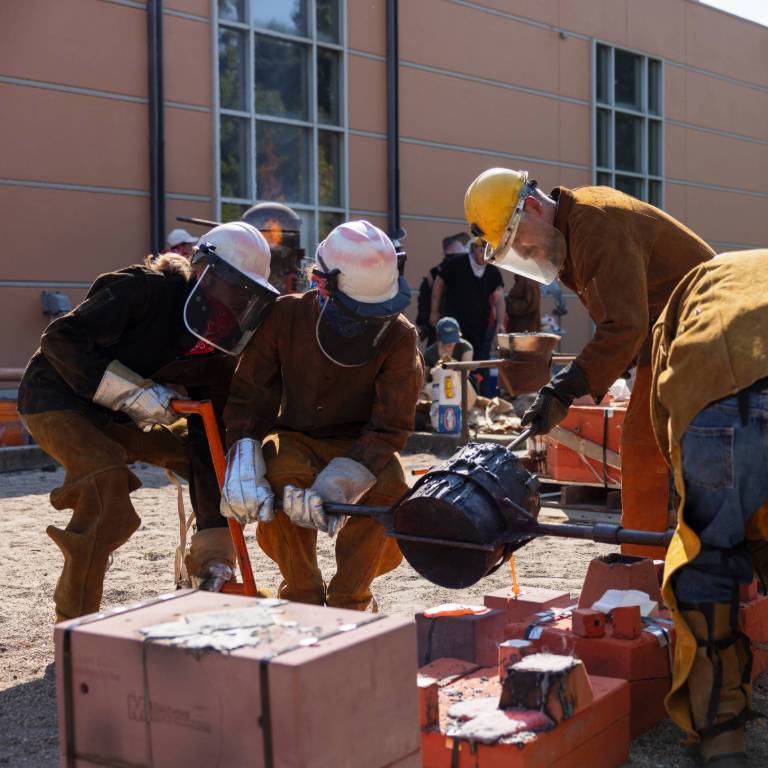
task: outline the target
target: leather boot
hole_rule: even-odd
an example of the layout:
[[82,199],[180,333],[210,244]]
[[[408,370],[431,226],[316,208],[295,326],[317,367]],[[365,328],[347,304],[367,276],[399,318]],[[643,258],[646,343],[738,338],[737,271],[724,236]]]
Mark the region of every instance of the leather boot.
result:
[[54,593],[57,622],[98,611],[101,603],[104,576],[107,569],[110,554],[127,541],[138,528],[141,522],[131,503],[130,493],[139,481],[127,469],[109,469],[95,474],[71,486],[58,489],[51,494],[52,505],[58,510],[73,509],[73,516],[64,530],[49,525],[46,532],[63,552],[65,563]]
[[[746,757],[745,728],[743,720],[739,727],[708,736],[708,732],[718,725],[745,713],[749,708],[748,693],[741,681],[745,666],[737,651],[741,639],[735,638],[735,642],[718,649],[715,645],[699,646],[687,682],[692,717],[694,725],[701,735],[701,741],[695,748],[705,768],[748,768],[749,764]],[[710,603],[693,606],[681,606],[682,613],[696,640],[702,643],[711,643],[728,639],[734,634],[730,619],[731,605]],[[719,701],[713,701],[713,695],[719,668],[723,669]]]

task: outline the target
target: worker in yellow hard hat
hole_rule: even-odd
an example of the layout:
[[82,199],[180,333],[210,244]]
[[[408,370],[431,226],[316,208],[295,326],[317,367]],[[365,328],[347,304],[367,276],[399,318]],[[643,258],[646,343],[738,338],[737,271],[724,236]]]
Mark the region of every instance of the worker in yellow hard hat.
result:
[[674,470],[681,501],[678,526],[670,546],[664,572],[663,597],[671,612],[677,633],[672,688],[665,702],[672,719],[684,730],[706,768],[747,768],[745,723],[758,715],[751,708],[752,654],[750,641],[761,645],[760,622],[744,627],[739,620],[739,586],[768,576],[768,408],[768,249],[725,254],[695,268],[681,280],[653,329],[652,419],[660,448]]
[[[539,434],[545,434],[564,419],[574,399],[589,394],[598,403],[613,383],[632,368],[637,367],[633,393],[622,431],[621,444],[623,526],[634,529],[660,531],[674,524],[674,512],[669,510],[669,472],[655,440],[650,417],[651,353],[650,328],[680,280],[689,270],[715,255],[709,246],[680,223],[657,208],[608,187],[556,188],[546,196],[525,172],[496,168],[484,172],[470,185],[465,198],[465,212],[473,234],[486,240],[486,261],[547,285],[557,279],[577,294],[596,326],[595,335],[574,361],[557,374],[541,391],[521,422],[523,426],[535,424]],[[665,552],[659,547],[622,545],[623,552],[662,558]]]

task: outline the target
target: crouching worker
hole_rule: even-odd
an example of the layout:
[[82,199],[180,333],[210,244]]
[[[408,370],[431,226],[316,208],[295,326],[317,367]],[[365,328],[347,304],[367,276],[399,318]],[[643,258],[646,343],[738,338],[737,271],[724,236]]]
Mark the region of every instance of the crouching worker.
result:
[[36,442],[66,468],[65,483],[51,493],[51,503],[57,510],[73,509],[73,516],[64,530],[50,525],[46,531],[63,552],[65,563],[54,594],[57,621],[99,611],[109,554],[127,541],[141,523],[129,496],[142,485],[127,465],[139,461],[165,468],[188,479],[197,528],[186,563],[193,585],[216,592],[233,574],[235,555],[227,521],[219,514],[220,493],[201,417],[193,415],[183,419],[172,407],[172,400],[181,396],[166,385],[183,385],[191,399],[211,399],[223,429],[223,411],[237,359],[278,295],[268,283],[270,250],[262,235],[250,225],[237,222],[216,227],[201,239],[191,262],[173,254],[97,278],[82,305],[50,324],[25,372],[19,392],[19,411]]
[[677,488],[682,498],[678,524],[666,560],[663,595],[678,630],[672,689],[665,702],[670,715],[696,745],[705,766],[746,768],[745,723],[756,716],[751,707],[751,645],[739,622],[739,585],[752,583],[754,572],[766,574],[768,559],[768,365],[768,250],[725,254],[694,269],[678,285],[655,326],[653,340],[652,418],[659,446],[674,471]]
[[[279,596],[292,601],[363,610],[370,604],[372,580],[396,568],[403,559],[396,541],[383,537],[384,527],[371,519],[326,516],[323,502],[392,505],[408,488],[398,453],[413,430],[415,407],[423,379],[423,361],[416,347],[417,330],[400,314],[411,302],[409,286],[399,271],[395,248],[384,233],[366,221],[341,224],[319,245],[313,275],[318,289],[280,297],[239,362],[225,414],[229,452],[221,513],[242,523],[258,521],[257,540],[263,551],[278,564],[285,583]],[[336,537],[336,573],[326,587],[317,561],[316,544],[318,530]],[[275,510],[274,494],[283,499],[283,511]]]

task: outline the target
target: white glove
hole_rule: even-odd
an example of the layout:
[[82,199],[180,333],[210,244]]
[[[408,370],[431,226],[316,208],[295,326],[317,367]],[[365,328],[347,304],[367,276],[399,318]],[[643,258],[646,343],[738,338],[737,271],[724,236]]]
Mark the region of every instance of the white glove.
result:
[[284,491],[283,510],[290,517],[292,524],[328,533],[331,538],[347,523],[348,516],[326,516],[322,506],[323,501],[330,503],[356,504],[376,482],[376,477],[360,463],[344,457],[336,457],[320,473],[312,487],[307,490],[286,486]]
[[156,424],[171,425],[181,418],[180,414],[171,408],[170,403],[173,399],[189,400],[189,399],[170,389],[149,379],[145,379],[115,359],[107,367],[92,402],[117,411],[123,411],[146,433]]
[[260,443],[250,438],[245,438],[236,442],[229,451],[227,458],[227,469],[221,498],[220,511],[223,516],[237,521],[242,524],[254,522],[270,522],[274,517],[274,494],[266,478],[267,470]]

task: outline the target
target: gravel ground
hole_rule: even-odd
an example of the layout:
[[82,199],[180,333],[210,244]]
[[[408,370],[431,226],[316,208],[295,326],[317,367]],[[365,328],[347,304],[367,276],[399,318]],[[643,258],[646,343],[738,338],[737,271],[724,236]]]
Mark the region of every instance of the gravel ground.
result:
[[[47,494],[63,482],[63,469],[52,472],[32,471],[0,475],[0,597],[0,765],[52,768],[58,765],[58,740],[52,634],[54,614],[52,594],[62,562],[60,553],[44,531],[48,524],[65,527],[69,514],[52,509]],[[132,496],[143,523],[128,544],[115,553],[114,563],[106,577],[103,607],[128,603],[171,590],[173,586],[173,553],[177,544],[176,492],[161,469],[139,466],[134,469],[145,485]],[[576,597],[591,558],[614,550],[610,546],[572,540],[541,539],[525,547],[515,558],[520,584],[568,590]],[[382,613],[411,616],[416,612],[444,602],[455,601],[482,603],[482,595],[510,584],[509,572],[506,568],[467,591],[453,592],[429,584],[405,564],[374,583],[374,592]],[[648,768],[681,768],[696,765],[679,742],[681,733],[668,719],[632,744],[629,766]],[[276,590],[281,578],[276,567],[259,551],[251,534],[247,537],[257,583]],[[748,725],[751,764],[756,767],[768,765],[768,732],[762,724]],[[768,676],[763,675],[755,687],[755,708],[768,713]],[[324,573],[333,573],[333,552],[326,537],[320,537],[319,557]],[[407,467],[430,466],[435,459],[428,455],[404,456]]]

